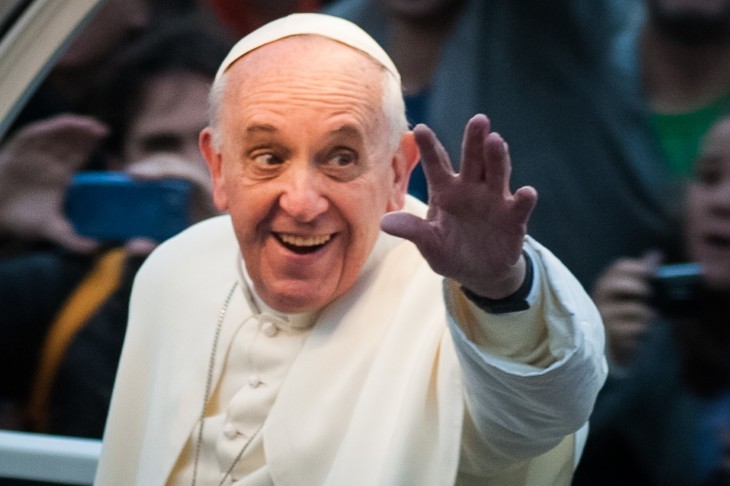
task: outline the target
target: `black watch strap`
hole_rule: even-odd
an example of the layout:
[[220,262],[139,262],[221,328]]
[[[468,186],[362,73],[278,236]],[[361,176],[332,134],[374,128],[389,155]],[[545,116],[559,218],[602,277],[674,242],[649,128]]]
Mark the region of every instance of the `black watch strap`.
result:
[[526,266],[525,277],[520,287],[512,294],[506,297],[499,299],[492,299],[478,295],[462,285],[460,288],[466,297],[481,309],[488,313],[495,314],[502,314],[526,310],[530,308],[527,298],[532,287],[534,278],[533,263],[528,254],[523,249],[523,254]]

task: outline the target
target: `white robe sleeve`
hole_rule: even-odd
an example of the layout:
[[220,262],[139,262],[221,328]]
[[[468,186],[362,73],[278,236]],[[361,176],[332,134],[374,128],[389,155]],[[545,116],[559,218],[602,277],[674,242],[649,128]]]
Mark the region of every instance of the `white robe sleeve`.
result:
[[[465,440],[478,443],[465,445],[468,450],[486,451],[481,454],[484,464],[478,468],[485,470],[537,456],[551,449],[587,422],[597,395],[605,380],[607,368],[604,356],[604,339],[602,321],[596,308],[580,284],[552,253],[528,237],[525,246],[534,264],[535,287],[528,298],[529,310],[505,314],[487,314],[471,303],[453,281],[445,281],[444,292],[449,318],[449,325],[463,373],[468,415],[474,430],[465,432]],[[479,453],[472,456],[479,463]]]

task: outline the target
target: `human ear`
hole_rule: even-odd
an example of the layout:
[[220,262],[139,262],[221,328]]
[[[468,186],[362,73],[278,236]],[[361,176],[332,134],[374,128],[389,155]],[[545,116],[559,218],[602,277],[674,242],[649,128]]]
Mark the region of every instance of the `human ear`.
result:
[[213,145],[213,128],[207,127],[201,131],[199,138],[199,147],[201,152],[207,163],[211,175],[214,203],[217,209],[225,212],[228,208],[228,199],[225,190],[225,178],[223,172],[221,152]]
[[403,134],[400,144],[391,162],[392,166],[393,182],[387,210],[388,212],[402,209],[404,205],[410,176],[419,159],[419,151],[412,131],[408,131]]

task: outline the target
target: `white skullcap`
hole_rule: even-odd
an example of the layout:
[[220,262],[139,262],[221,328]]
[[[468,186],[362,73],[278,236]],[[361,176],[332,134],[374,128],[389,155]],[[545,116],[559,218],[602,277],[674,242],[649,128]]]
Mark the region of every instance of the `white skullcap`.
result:
[[248,53],[262,46],[284,38],[298,35],[311,34],[320,36],[334,40],[364,52],[388,70],[400,83],[400,75],[392,60],[377,42],[356,24],[341,18],[317,13],[298,13],[283,17],[268,23],[248,34],[236,43],[223,61],[216,74],[216,81],[238,59]]

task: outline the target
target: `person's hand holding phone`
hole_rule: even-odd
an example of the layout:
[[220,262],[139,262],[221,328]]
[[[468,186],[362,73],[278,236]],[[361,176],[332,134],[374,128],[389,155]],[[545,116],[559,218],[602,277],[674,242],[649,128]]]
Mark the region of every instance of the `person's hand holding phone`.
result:
[[[192,161],[174,153],[161,153],[132,163],[127,167],[126,172],[135,179],[146,180],[179,179],[191,182],[191,192],[189,212],[190,224],[220,214],[213,202],[211,178],[206,166],[198,161]],[[127,241],[127,248],[130,253],[139,255],[150,253],[159,242],[144,238],[135,238]]]
[[15,238],[31,241],[38,240],[50,241],[76,252],[89,252],[98,245],[95,241],[77,234],[65,216],[63,208],[65,193],[73,175],[90,157],[97,145],[108,133],[107,126],[93,118],[79,115],[64,114],[29,124],[18,131],[0,148],[0,231]]
[[197,161],[190,161],[179,155],[172,153],[161,153],[151,157],[129,164],[125,171],[135,179],[149,180],[164,179],[180,179],[189,181],[193,188],[190,208],[191,222],[196,222],[220,214],[213,202],[211,177],[206,165]]

